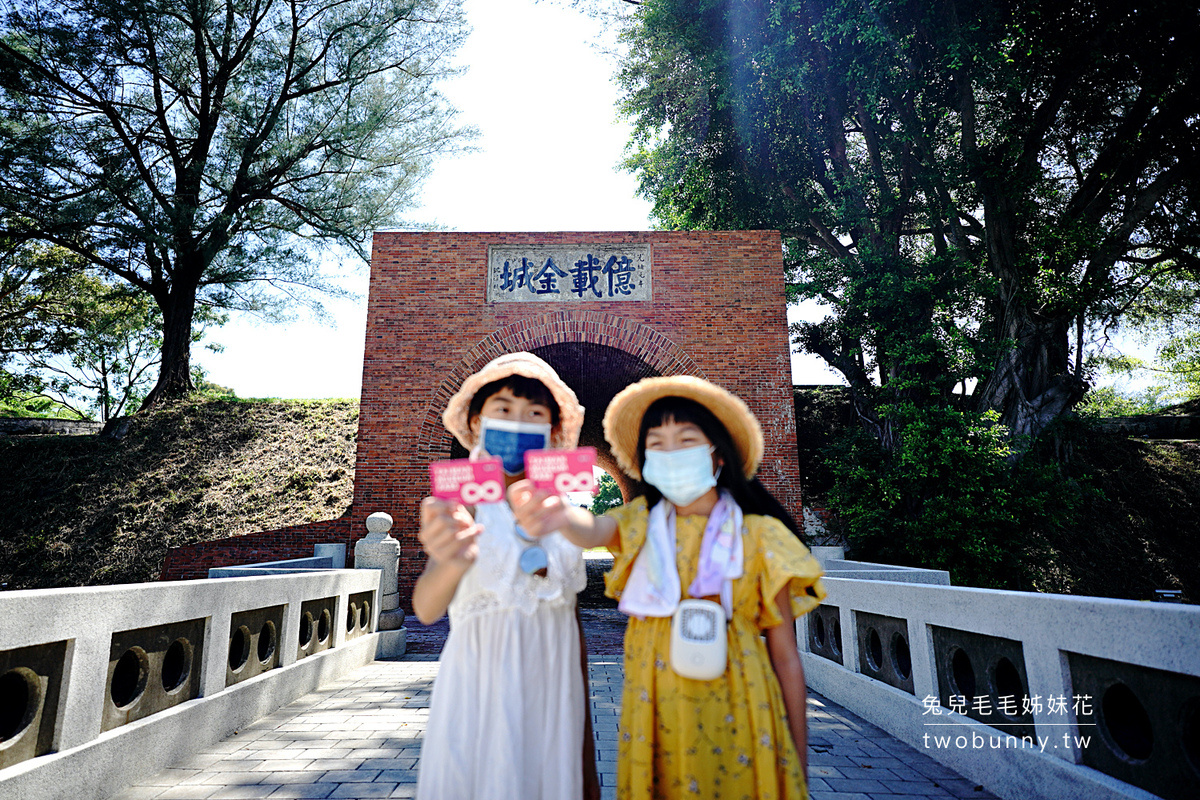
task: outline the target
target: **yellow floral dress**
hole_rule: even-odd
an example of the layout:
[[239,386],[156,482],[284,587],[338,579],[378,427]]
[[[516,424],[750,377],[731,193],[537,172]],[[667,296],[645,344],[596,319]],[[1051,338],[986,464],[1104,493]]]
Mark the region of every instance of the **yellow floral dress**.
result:
[[[696,797],[729,800],[805,800],[807,793],[787,718],[782,694],[761,631],[783,623],[774,600],[782,589],[789,588],[793,614],[797,617],[815,608],[825,595],[819,563],[783,524],[770,516],[746,515],[744,538],[744,575],[733,585],[733,616],[728,629],[728,666],[723,676],[708,682],[679,677],[669,666],[670,618],[629,618],[625,637],[624,684],[618,751],[618,798],[625,800]],[[612,548],[615,563],[606,577],[606,594],[618,600],[646,536],[648,513],[644,497],[607,512],[619,525],[619,546]],[[677,564],[685,598],[696,573],[706,516],[676,518]]]

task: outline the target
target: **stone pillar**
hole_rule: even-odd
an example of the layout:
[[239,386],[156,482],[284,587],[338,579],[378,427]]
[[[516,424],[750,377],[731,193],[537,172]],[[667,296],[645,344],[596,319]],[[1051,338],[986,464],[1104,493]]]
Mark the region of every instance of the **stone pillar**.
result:
[[810,548],[811,553],[821,565],[823,569],[828,569],[827,562],[834,560],[845,560],[845,548],[838,546],[827,546],[815,545]]
[[367,516],[366,523],[368,534],[355,544],[355,568],[380,570],[378,629],[380,640],[376,658],[391,658],[403,655],[406,649],[406,639],[407,629],[403,626],[405,615],[399,604],[398,579],[397,574],[401,549],[398,541],[389,534],[393,521],[389,513],[377,512]]
[[346,545],[343,543],[314,544],[314,557],[327,557],[331,559],[330,569],[344,569],[346,565]]

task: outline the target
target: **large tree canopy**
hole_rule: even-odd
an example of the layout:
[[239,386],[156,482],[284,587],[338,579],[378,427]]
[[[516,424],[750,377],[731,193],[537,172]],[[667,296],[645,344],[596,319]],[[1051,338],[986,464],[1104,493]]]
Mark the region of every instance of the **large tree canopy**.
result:
[[1163,0],[1010,0],[647,0],[630,15],[624,34],[628,50],[620,77],[637,131],[628,163],[665,226],[779,228],[797,278],[797,297],[822,301],[830,311],[825,321],[799,326],[798,340],[845,376],[865,424],[888,450],[896,445],[892,409],[898,403],[944,405],[956,386],[973,382],[977,410],[993,410],[1015,435],[1035,435],[1085,394],[1088,337],[1166,275],[1195,284],[1200,266],[1200,14],[1195,4]]
[[464,134],[433,85],[465,33],[459,0],[57,0],[4,0],[0,31],[0,224],[11,238],[54,242],[152,296],[163,316],[161,372],[147,402],[191,389],[189,354],[196,304],[228,308],[259,307],[272,292],[317,284],[320,244],[347,243],[365,257],[366,233],[399,220],[435,155],[453,150]]

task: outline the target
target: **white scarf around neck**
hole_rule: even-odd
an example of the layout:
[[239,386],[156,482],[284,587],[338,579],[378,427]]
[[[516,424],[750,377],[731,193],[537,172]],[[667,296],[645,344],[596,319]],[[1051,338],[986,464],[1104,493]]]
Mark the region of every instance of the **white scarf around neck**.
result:
[[[682,597],[682,588],[676,560],[676,517],[674,505],[663,499],[650,510],[647,525],[646,541],[636,558],[619,603],[619,610],[630,616],[645,617],[669,617],[674,613]],[[744,571],[743,516],[741,509],[727,490],[721,488],[719,500],[709,517],[702,542],[696,580],[689,586],[689,595],[700,597],[719,594],[727,619],[732,618],[732,581],[742,576]]]

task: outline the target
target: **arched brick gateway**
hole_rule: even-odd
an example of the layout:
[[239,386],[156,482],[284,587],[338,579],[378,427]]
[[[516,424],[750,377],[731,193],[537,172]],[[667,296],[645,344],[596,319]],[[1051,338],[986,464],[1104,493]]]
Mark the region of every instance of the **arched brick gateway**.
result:
[[471,348],[434,393],[423,416],[417,452],[427,461],[465,457],[465,450],[446,431],[440,418],[443,408],[465,379],[498,355],[521,350],[532,351],[552,365],[580,397],[580,401],[588,411],[580,444],[597,447],[600,465],[620,480],[621,474],[604,439],[601,424],[603,411],[616,393],[631,383],[649,376],[677,374],[706,375],[673,341],[651,328],[632,320],[597,312],[567,310],[535,316],[503,327]]
[[[349,519],[352,540],[361,535],[367,514],[386,510],[397,520],[393,532],[402,543],[400,593],[406,598],[424,562],[415,535],[418,502],[428,490],[428,462],[463,455],[441,424],[441,409],[467,376],[501,353],[530,349],[553,365],[588,408],[581,442],[596,447],[603,467],[617,473],[600,431],[600,422],[610,397],[629,383],[650,375],[693,374],[724,385],[745,399],[763,424],[768,444],[761,479],[798,518],[800,509],[781,244],[777,231],[735,232],[455,233],[377,233],[374,238],[354,500]],[[609,268],[622,257],[623,247],[642,254],[639,290],[623,297],[612,282],[619,269],[604,274],[604,259],[593,254],[611,252]],[[549,257],[559,282],[545,268],[535,289],[533,274]],[[528,277],[527,292],[512,291]],[[526,262],[530,273],[513,275]]]

